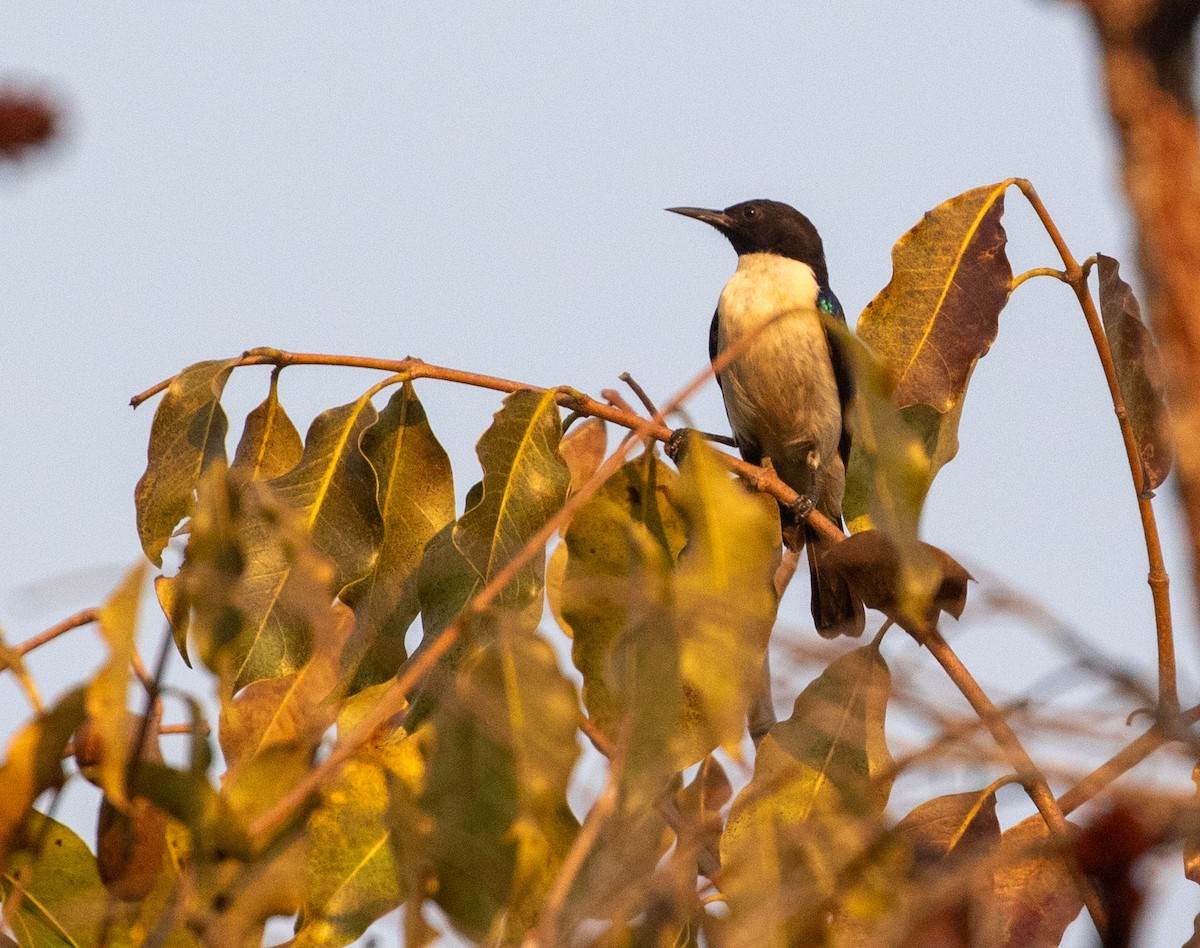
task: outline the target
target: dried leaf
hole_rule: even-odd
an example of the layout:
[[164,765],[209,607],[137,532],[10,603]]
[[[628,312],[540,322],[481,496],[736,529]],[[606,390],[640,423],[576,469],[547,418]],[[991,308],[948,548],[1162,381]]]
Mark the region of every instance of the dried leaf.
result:
[[602,463],[607,452],[607,429],[604,420],[597,418],[589,418],[577,425],[562,438],[560,445],[560,452],[571,474],[571,481],[573,490],[590,480]]
[[1165,382],[1159,354],[1148,329],[1142,320],[1139,305],[1130,286],[1120,278],[1118,261],[1102,254],[1097,256],[1101,313],[1122,397],[1138,448],[1145,475],[1145,489],[1153,490],[1160,486],[1170,471],[1173,454],[1165,398]]
[[62,769],[62,754],[72,735],[85,720],[85,688],[78,688],[64,695],[52,709],[40,715],[17,732],[9,745],[7,756],[0,768],[0,844],[0,872],[6,868],[15,836],[38,796],[47,789],[61,787],[65,778]]
[[985,899],[986,910],[978,943],[1016,948],[1051,948],[1058,945],[1066,928],[1081,913],[1083,903],[1075,881],[1059,853],[1054,852],[1045,824],[1040,815],[1035,815],[1002,834],[999,850],[1001,861],[994,872],[994,889]]
[[393,677],[406,658],[405,634],[419,611],[418,570],[427,541],[454,519],[453,478],[449,459],[434,435],[411,383],[405,383],[392,397],[375,424],[364,432],[360,447],[377,474],[377,504],[382,516],[384,531],[378,557],[369,573],[342,592],[342,599],[355,610],[356,623],[346,656],[346,693],[350,694]]
[[303,446],[299,433],[278,399],[277,389],[278,371],[271,374],[268,397],[248,415],[230,469],[231,476],[242,481],[266,480],[281,476],[294,468],[302,456]]
[[[1186,878],[1200,886],[1200,835],[1193,834],[1185,838],[1184,853],[1184,866]],[[1193,769],[1192,778],[1196,788],[1195,802],[1200,803],[1200,762]]]
[[692,782],[679,791],[676,797],[683,820],[683,830],[680,836],[680,848],[688,852],[694,868],[695,854],[703,848],[715,853],[718,849],[723,826],[721,810],[732,798],[732,786],[726,773],[716,758],[710,755],[704,759]]
[[220,397],[237,359],[199,362],[185,369],[171,381],[155,414],[149,439],[147,468],[135,491],[138,533],[146,556],[156,566],[162,567],[161,555],[176,526],[189,512],[193,494],[202,473],[214,461],[226,459],[224,441],[228,426],[227,418],[220,404]]
[[[821,568],[828,573],[831,582],[848,584],[865,605],[890,615],[899,614],[903,595],[900,585],[903,581],[900,555],[895,544],[878,530],[866,530],[830,547],[821,557]],[[917,541],[923,559],[936,572],[932,583],[933,591],[927,613],[921,618],[924,623],[936,624],[938,610],[945,611],[958,620],[965,608],[968,582],[974,579],[956,560],[939,548]]]
[[1001,221],[1008,181],[967,191],[929,211],[893,248],[893,276],[887,287],[866,307],[858,322],[857,334],[885,360],[896,380],[895,399],[900,408],[923,403],[944,414],[960,404],[975,363],[987,352],[998,333],[998,318],[1010,292],[1012,273],[1005,251],[1006,236]]
[[954,852],[965,850],[982,851],[998,844],[1000,840],[1000,829],[997,817],[995,791],[990,787],[983,790],[960,793],[936,797],[920,805],[901,820],[895,828],[895,833],[905,839],[912,847],[916,865],[920,867],[938,863]]
[[[118,807],[106,795],[101,803],[97,833],[97,866],[100,878],[112,896],[126,902],[140,902],[152,892],[159,880],[167,844],[167,818],[165,813],[143,798],[134,796],[124,807]],[[148,734],[141,759],[159,762],[163,760],[157,733]],[[131,715],[135,739],[138,731],[139,718]]]
[[[34,810],[28,820],[27,835],[30,840],[41,841],[41,847],[33,856],[24,885],[24,896],[8,921],[21,948],[78,948],[97,944],[105,913],[106,893],[97,871],[96,862],[86,844],[71,829]],[[0,877],[0,889],[6,898],[13,894],[13,876],[6,874]]]
[[109,659],[88,686],[86,704],[89,720],[97,734],[100,750],[96,781],[113,805],[123,809],[128,803],[125,784],[126,772],[133,735],[130,726],[133,720],[127,710],[128,683],[131,677],[141,593],[145,583],[146,568],[143,564],[134,567],[100,610],[99,624],[102,635],[109,647]]
[[839,658],[798,696],[791,718],[774,725],[760,744],[753,779],[736,798],[721,842],[722,886],[743,943],[762,945],[792,944],[803,938],[814,938],[824,925],[826,901],[840,893],[840,871],[878,836],[892,778],[892,763],[884,738],[884,720],[890,689],[890,673],[877,649],[867,645]]

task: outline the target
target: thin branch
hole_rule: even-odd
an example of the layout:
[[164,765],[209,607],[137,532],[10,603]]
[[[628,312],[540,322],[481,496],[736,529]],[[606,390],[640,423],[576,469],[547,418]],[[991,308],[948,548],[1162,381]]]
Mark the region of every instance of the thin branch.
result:
[[[1070,845],[1071,831],[1042,771],[1036,765],[1005,719],[937,629],[915,630],[906,628],[919,642],[928,649],[969,703],[1004,752],[1022,785],[1041,815],[1053,840],[1065,849]],[[1097,929],[1103,936],[1107,929],[1107,912],[1093,885],[1087,878],[1075,872],[1075,882]]]
[[[391,360],[339,355],[285,352],[277,349],[255,349],[243,354],[238,365],[323,365],[373,369],[394,373],[408,380],[429,378],[509,393],[517,391],[554,392],[557,403],[568,410],[605,420],[635,432],[638,439],[647,437],[666,442],[673,433],[670,428],[626,410],[603,403],[567,385],[552,389],[512,380],[433,365],[414,358]],[[729,347],[691,380],[660,412],[667,418],[699,388],[734,361],[767,329],[777,321],[791,315],[791,311],[783,311]],[[715,452],[718,459],[733,473],[743,478],[756,490],[770,495],[786,506],[796,501],[800,495],[782,481],[773,470],[748,463],[723,452]],[[813,511],[806,522],[822,535],[832,541],[844,538],[843,530],[818,511]],[[135,408],[166,388],[173,379],[167,379],[133,397],[130,402]]]
[[1058,269],[1045,267],[1031,269],[1013,278],[1010,288],[1010,292],[1028,280],[1035,277],[1052,277],[1060,281],[1066,282],[1066,275]]
[[567,853],[546,899],[533,944],[549,948],[559,944],[558,921],[562,907],[579,872],[597,840],[604,826],[616,811],[627,758],[630,728],[626,727],[621,737],[619,752],[609,756],[611,764],[604,788],[585,818],[580,830]]
[[631,388],[638,397],[647,411],[656,423],[664,425],[666,424],[665,420],[653,402],[643,388],[632,376],[629,372],[624,372],[618,377],[623,381]]
[[92,607],[81,611],[65,619],[41,633],[15,647],[18,654],[23,656],[37,648],[72,630],[98,621],[100,611],[98,607]]
[[1024,179],[1013,179],[1013,183],[1027,198],[1049,235],[1065,266],[1064,279],[1074,290],[1091,334],[1104,373],[1120,428],[1139,508],[1149,566],[1148,581],[1151,591],[1155,617],[1158,658],[1159,713],[1166,718],[1172,718],[1179,710],[1175,649],[1169,592],[1169,578],[1165,567],[1155,514],[1144,479],[1144,466],[1120,388],[1108,340],[1087,283],[1087,271],[1077,263],[1046,207],[1029,181]]
[[[1093,798],[1106,787],[1164,745],[1178,739],[1178,735],[1164,730],[1158,726],[1154,726],[1080,781],[1073,787],[1058,798],[1058,804],[1064,814],[1068,814]],[[1177,726],[1186,727],[1200,721],[1200,704],[1183,712],[1176,718]]]

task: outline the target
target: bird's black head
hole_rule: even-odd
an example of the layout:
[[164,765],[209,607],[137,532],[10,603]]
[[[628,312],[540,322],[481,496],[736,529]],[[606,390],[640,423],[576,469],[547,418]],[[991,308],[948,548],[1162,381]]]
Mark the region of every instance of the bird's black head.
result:
[[828,276],[821,239],[816,229],[808,218],[787,204],[771,200],[757,199],[736,204],[723,210],[712,210],[689,207],[667,208],[673,212],[711,224],[728,238],[739,256],[752,253],[771,253],[797,260],[810,265],[821,287],[828,285]]

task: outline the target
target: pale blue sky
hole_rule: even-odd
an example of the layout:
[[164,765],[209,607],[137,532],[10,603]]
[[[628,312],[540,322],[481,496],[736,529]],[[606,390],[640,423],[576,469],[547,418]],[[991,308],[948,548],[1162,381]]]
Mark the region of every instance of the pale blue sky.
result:
[[[1098,249],[1130,261],[1130,242],[1090,38],[1073,3],[892,3],[563,3],[301,2],[284,7],[207,0],[71,4],[10,0],[0,8],[0,76],[40,78],[70,100],[69,136],[48,161],[0,171],[0,396],[0,621],[16,641],[100,597],[138,556],[131,493],[143,467],[152,406],[132,413],[129,396],[186,364],[259,346],[404,357],[596,392],[627,370],[662,399],[705,362],[708,318],[734,257],[719,235],[661,210],[679,204],[722,206],[756,196],[788,201],[810,215],[825,239],[832,284],[852,319],[890,276],[889,247],[928,207],[967,188],[1020,174],[1033,180],[1080,258]],[[1153,628],[1139,528],[1115,422],[1085,328],[1066,288],[1037,280],[1021,288],[1002,318],[999,341],[977,370],[962,423],[962,454],[938,477],[925,520],[927,539],[1046,601],[1110,652],[1151,669]],[[967,662],[998,695],[1016,693],[1052,666],[1052,653],[1009,623],[977,619],[953,639]],[[455,464],[460,494],[477,476],[472,446],[499,400],[430,381],[418,389]],[[314,411],[355,398],[376,376],[329,369],[288,369],[280,392],[302,431]],[[1194,619],[1170,481],[1159,504],[1180,632],[1184,701],[1195,701]],[[1006,219],[1015,269],[1057,262],[1015,192]],[[84,633],[36,658],[34,669],[49,682],[82,678],[98,654]],[[1174,906],[1156,924],[1163,943],[1180,943],[1191,930],[1187,890],[1176,884]],[[231,415],[254,404],[266,390],[265,369],[236,374],[230,388]],[[719,398],[711,387],[693,405],[702,427],[725,429]],[[0,737],[24,707],[8,683],[0,684]],[[787,621],[809,622],[797,600]]]

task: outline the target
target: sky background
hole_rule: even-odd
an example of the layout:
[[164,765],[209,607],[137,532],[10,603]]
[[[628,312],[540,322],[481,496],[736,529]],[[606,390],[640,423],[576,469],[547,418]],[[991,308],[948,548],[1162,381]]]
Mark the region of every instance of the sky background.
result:
[[[966,189],[1016,175],[1032,179],[1080,259],[1099,249],[1132,264],[1131,241],[1090,35],[1073,3],[866,2],[825,7],[799,3],[297,2],[284,7],[207,0],[85,5],[9,0],[0,7],[0,76],[56,92],[68,103],[67,137],[45,159],[0,171],[0,624],[18,642],[79,608],[97,603],[139,557],[131,494],[143,467],[153,405],[131,412],[130,396],[196,360],[232,356],[251,346],[403,357],[597,393],[627,370],[661,401],[704,365],[710,314],[735,257],[719,234],[661,209],[771,197],[801,208],[823,233],[833,287],[852,319],[890,278],[890,246],[932,206]],[[935,483],[924,520],[925,538],[1052,607],[1100,650],[1153,676],[1153,623],[1137,512],[1113,411],[1081,316],[1065,286],[1037,279],[1020,287],[1002,316],[999,338],[975,374],[961,425],[961,452]],[[1061,660],[1033,634],[975,605],[951,641],[997,699],[1040,682]],[[417,388],[454,465],[460,497],[478,476],[472,445],[500,403],[497,396],[426,381]],[[1196,702],[1196,624],[1171,481],[1157,503],[1173,587],[1184,704]],[[343,369],[291,368],[281,378],[281,397],[302,431],[316,411],[354,399],[378,376]],[[1180,944],[1190,933],[1196,893],[1168,853],[1142,944]],[[86,677],[102,655],[87,630],[37,652],[32,669],[49,691]],[[1059,263],[1020,195],[1010,191],[1006,221],[1014,270]],[[266,394],[267,369],[236,371],[226,397],[236,439],[242,415]],[[691,404],[699,427],[727,430],[715,385]],[[0,682],[0,739],[27,713],[8,680]],[[785,603],[783,621],[807,629],[803,593]]]

